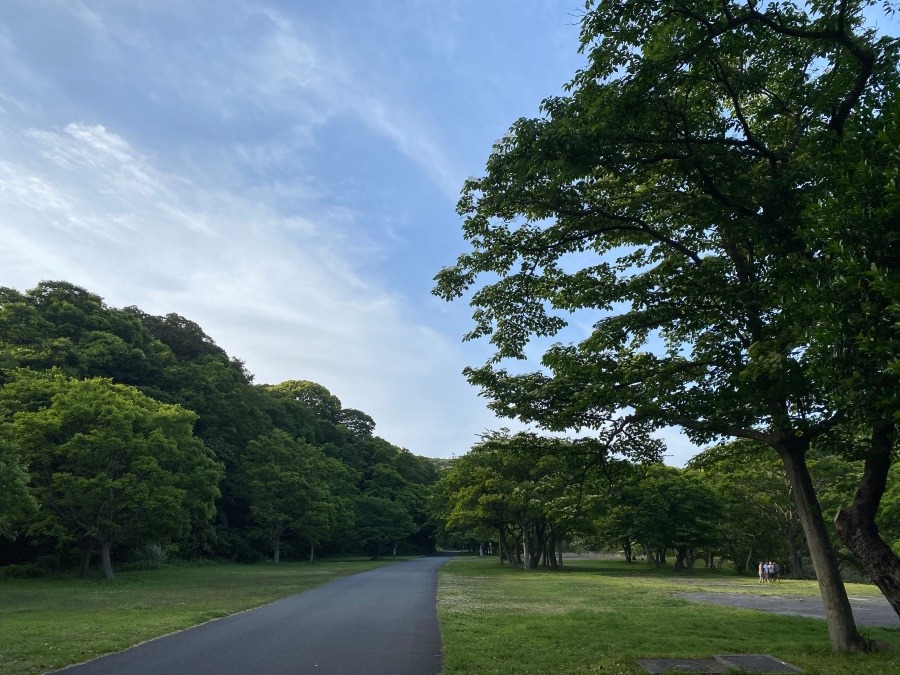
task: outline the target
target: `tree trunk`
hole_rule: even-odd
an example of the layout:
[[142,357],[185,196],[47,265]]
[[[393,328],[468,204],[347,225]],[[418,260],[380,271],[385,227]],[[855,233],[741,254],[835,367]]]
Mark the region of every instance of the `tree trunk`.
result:
[[751,570],[753,549],[751,547],[748,552],[748,554],[746,562],[746,569],[747,571]]
[[270,531],[271,542],[273,546],[273,564],[279,564],[280,560],[280,546],[281,540],[284,530],[284,526],[280,521],[271,526],[271,533]]
[[887,477],[891,464],[891,454],[893,443],[893,426],[888,424],[873,430],[871,453],[865,461],[863,476],[853,502],[850,506],[839,511],[835,519],[838,535],[854,554],[872,581],[882,592],[898,615],[900,615],[900,560],[880,536],[875,519],[887,482]]
[[548,564],[547,555],[547,546],[546,523],[542,521],[535,528],[535,540],[532,549],[532,568],[537,568],[542,563],[545,568]]
[[525,523],[522,524],[522,550],[523,554],[522,556],[524,563],[523,565],[524,569],[531,569],[531,558],[530,554],[531,538],[529,529]]
[[841,578],[836,555],[829,538],[805,459],[808,441],[792,436],[779,442],[776,448],[781,458],[794,493],[799,518],[803,527],[824,605],[832,650],[836,652],[864,652],[868,646],[857,630],[847,594]]
[[559,565],[557,555],[557,549],[558,545],[557,538],[557,532],[555,528],[551,527],[550,530],[546,545],[545,552],[549,566],[554,569],[558,569]]
[[632,550],[631,543],[629,539],[624,539],[621,541],[626,562],[629,563],[633,562]]
[[103,540],[101,540],[101,555],[102,567],[106,580],[111,581],[115,580],[115,576],[112,568],[110,552],[111,546],[111,542]]
[[521,532],[517,535],[514,534],[513,539],[514,546],[511,548],[513,555],[511,562],[512,566],[518,567],[523,565],[522,552],[523,545],[522,544],[522,537]]
[[309,556],[309,563],[311,566],[314,562],[315,558],[315,552],[314,543],[310,541]]
[[800,533],[797,529],[796,519],[790,518],[788,522],[788,532],[786,537],[791,567],[791,576],[795,579],[803,579],[804,577],[802,562],[802,557],[800,553],[800,548],[798,540]]
[[90,570],[90,566],[92,554],[95,542],[91,539],[86,537],[82,541],[81,545],[82,551],[80,570],[80,577],[88,577]]

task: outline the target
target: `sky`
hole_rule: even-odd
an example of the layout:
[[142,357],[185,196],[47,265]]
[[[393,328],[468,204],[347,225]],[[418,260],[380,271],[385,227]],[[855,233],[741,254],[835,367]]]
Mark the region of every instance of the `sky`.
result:
[[[368,0],[259,0],[2,0],[0,10],[0,285],[26,291],[44,280],[66,280],[101,296],[110,307],[136,306],[153,315],[177,313],[199,324],[230,356],[242,359],[259,384],[308,379],[325,386],[347,406],[374,417],[377,435],[420,456],[462,456],[486,430],[521,426],[495,418],[461,373],[466,365],[481,365],[490,354],[488,344],[461,341],[472,322],[466,302],[447,303],[431,295],[434,275],[466,249],[455,205],[465,178],[480,175],[492,146],[518,118],[538,116],[541,99],[559,94],[584,61],[577,51],[581,0]],[[682,465],[697,449],[675,432],[666,432],[669,464]]]

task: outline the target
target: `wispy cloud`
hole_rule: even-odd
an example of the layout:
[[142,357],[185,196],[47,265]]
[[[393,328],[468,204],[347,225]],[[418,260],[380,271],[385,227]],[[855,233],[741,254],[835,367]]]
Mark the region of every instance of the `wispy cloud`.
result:
[[31,288],[41,279],[64,279],[84,286],[117,306],[134,304],[153,314],[176,312],[196,321],[265,383],[300,377],[321,382],[350,406],[372,414],[383,436],[416,452],[437,455],[466,452],[480,431],[499,425],[459,374],[464,365],[485,359],[487,347],[457,342],[468,327],[468,309],[438,303],[427,295],[434,271],[453,260],[462,244],[453,205],[464,177],[479,171],[492,143],[518,115],[535,113],[541,95],[554,92],[566,77],[542,72],[547,62],[561,66],[559,43],[540,50],[553,9],[544,1],[524,0],[514,12],[476,0],[390,0],[299,3],[288,0],[44,0],[0,4],[0,286]]
[[[309,224],[295,217],[285,219],[264,205],[210,190],[159,170],[120,136],[103,127],[71,123],[61,130],[31,129],[16,147],[3,147],[4,155],[22,155],[29,160],[0,162],[0,230],[5,244],[0,255],[4,284],[30,288],[41,279],[66,279],[102,293],[112,306],[135,304],[152,313],[178,312],[200,323],[232,355],[245,359],[260,381],[271,382],[294,378],[313,379],[332,389],[348,405],[368,411],[380,423],[379,431],[394,442],[437,454],[456,451],[455,443],[471,444],[472,438],[456,438],[478,413],[478,404],[448,407],[444,395],[454,388],[462,401],[472,396],[458,376],[461,360],[457,345],[414,322],[392,292],[360,276],[327,235],[328,223]],[[442,445],[434,446],[434,424],[449,429]]]

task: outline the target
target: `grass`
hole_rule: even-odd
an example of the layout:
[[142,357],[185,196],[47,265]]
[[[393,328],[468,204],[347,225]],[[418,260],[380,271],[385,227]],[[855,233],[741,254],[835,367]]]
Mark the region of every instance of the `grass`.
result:
[[3,675],[44,672],[113,652],[155,637],[268,603],[341,577],[389,564],[390,560],[374,561],[360,560],[322,561],[313,566],[303,563],[244,565],[168,566],[153,570],[118,572],[116,582],[65,576],[37,579],[11,579],[0,576],[0,671]]
[[[450,561],[441,570],[438,605],[447,674],[470,673],[584,673],[629,674],[646,673],[635,664],[638,658],[708,658],[715,654],[769,654],[801,667],[811,675],[839,675],[900,673],[900,631],[860,627],[864,634],[882,647],[872,654],[835,656],[830,652],[826,622],[690,602],[675,595],[682,590],[781,595],[818,595],[816,582],[786,580],[777,584],[761,585],[754,579],[704,569],[691,576],[615,561],[567,561],[565,571],[526,571],[498,565],[496,558],[458,557]],[[850,596],[878,595],[875,587],[859,584],[848,584]]]
[[[639,658],[707,658],[714,654],[767,653],[799,666],[811,675],[879,675],[900,671],[900,630],[861,629],[882,648],[869,655],[832,656],[825,622],[685,601],[675,594],[684,591],[816,596],[816,582],[785,580],[778,584],[760,585],[753,578],[700,569],[696,575],[676,575],[670,570],[612,561],[567,561],[563,572],[520,570],[498,565],[496,559],[458,556],[441,568],[438,603],[447,675],[466,673],[543,673],[643,674],[635,662]],[[67,577],[21,580],[0,577],[0,674],[35,673],[61,668],[199,623],[261,605],[341,577],[390,563],[386,561],[344,560],[316,564],[173,566],[153,570],[120,572],[116,583]],[[852,597],[879,595],[872,585],[847,584]]]

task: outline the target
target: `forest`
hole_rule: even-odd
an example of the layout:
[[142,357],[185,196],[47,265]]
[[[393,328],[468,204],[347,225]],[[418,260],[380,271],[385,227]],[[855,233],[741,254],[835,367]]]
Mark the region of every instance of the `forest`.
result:
[[[434,488],[433,511],[443,534],[470,551],[497,554],[501,563],[531,568],[561,568],[565,553],[615,552],[629,562],[660,566],[670,564],[677,571],[692,572],[697,565],[756,575],[761,560],[778,561],[784,577],[802,579],[814,575],[792,488],[779,461],[760,444],[741,440],[704,449],[682,469],[664,465],[659,456],[639,462],[608,454],[606,447],[595,439],[570,440],[523,433],[498,432],[486,435],[468,454],[450,461]],[[845,579],[866,580],[866,575],[851,551],[841,543],[832,523],[835,513],[852,498],[864,464],[826,451],[813,451],[807,460]],[[880,533],[900,554],[900,471],[894,466],[878,520]]]
[[[814,574],[792,487],[779,461],[761,444],[744,438],[705,449],[683,469],[663,465],[664,444],[631,425],[576,440],[530,433],[488,432],[475,446],[446,461],[417,456],[374,435],[375,421],[363,411],[343,408],[338,397],[319,384],[300,380],[258,386],[239,359],[229,356],[195,323],[179,315],[151,316],[134,307],[109,308],[99,296],[66,282],[43,282],[30,291],[0,290],[0,534],[4,538],[0,563],[6,574],[35,576],[61,570],[89,571],[98,558],[107,579],[115,576],[113,565],[174,559],[251,562],[347,554],[430,553],[436,544],[498,555],[499,562],[525,567],[561,568],[565,551],[614,551],[628,559],[691,572],[696,564],[754,574],[758,559],[778,559],[787,577],[804,578]],[[864,465],[825,448],[811,450],[808,463],[833,543],[841,544],[832,522],[836,512],[851,499]],[[877,520],[882,537],[900,554],[900,479],[894,466]],[[837,551],[845,577],[866,578],[851,550],[839,545]]]
[[0,563],[8,574],[35,575],[69,568],[88,573],[98,559],[107,578],[115,578],[114,564],[168,559],[214,559],[247,562],[340,554],[428,553],[435,545],[427,510],[429,487],[437,478],[438,462],[414,454],[375,435],[375,421],[363,411],[343,408],[340,399],[321,384],[303,380],[257,385],[241,360],[228,355],[199,325],[177,314],[150,316],[136,307],[112,308],[97,295],[65,281],[45,281],[29,291],[0,288],[0,539]]

